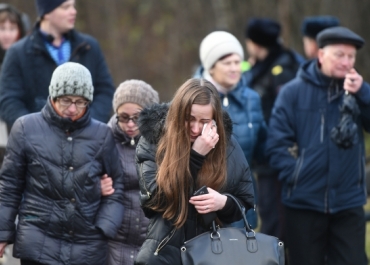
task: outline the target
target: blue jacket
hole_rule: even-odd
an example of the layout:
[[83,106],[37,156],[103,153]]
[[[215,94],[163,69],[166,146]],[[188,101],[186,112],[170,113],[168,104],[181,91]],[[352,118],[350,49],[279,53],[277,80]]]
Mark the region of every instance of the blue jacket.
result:
[[[233,122],[233,135],[241,147],[248,162],[251,166],[253,159],[263,163],[265,143],[267,136],[266,123],[265,123],[262,111],[260,98],[257,92],[245,86],[245,82],[243,75],[240,81],[235,88],[228,93],[227,96],[229,103],[227,107],[223,106],[223,109],[227,111]],[[203,69],[201,67],[193,76],[197,78],[201,77]],[[226,95],[220,93],[221,103]]]
[[[10,127],[18,117],[28,114],[41,111],[46,102],[49,94],[49,86],[52,74],[57,65],[50,55],[45,46],[43,38],[40,33],[37,24],[32,33],[13,45],[6,53],[2,67],[0,79],[0,116]],[[71,42],[71,56],[69,61],[80,63],[89,69],[92,77],[94,89],[93,100],[90,111],[92,117],[105,123],[108,121],[111,115],[113,94],[115,90],[104,58],[97,41],[90,36],[72,30],[68,33],[68,37]]]
[[[269,135],[266,146],[266,151],[270,159],[270,164],[279,171],[279,178],[282,183],[282,200],[286,206],[298,209],[307,209],[327,213],[335,213],[342,210],[360,206],[366,203],[365,166],[365,154],[362,128],[369,132],[370,128],[370,86],[365,81],[355,97],[362,113],[356,118],[359,142],[349,149],[342,149],[336,145],[330,136],[331,130],[339,123],[341,116],[339,109],[342,103],[344,94],[343,85],[343,80],[332,79],[322,74],[317,65],[317,60],[305,62],[296,77],[283,87],[276,100],[269,126]],[[293,145],[298,145],[298,152],[292,152]]]

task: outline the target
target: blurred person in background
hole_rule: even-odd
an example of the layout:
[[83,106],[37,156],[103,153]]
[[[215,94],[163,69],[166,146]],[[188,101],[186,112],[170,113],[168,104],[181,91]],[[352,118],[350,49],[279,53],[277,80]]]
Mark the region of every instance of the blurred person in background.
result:
[[[97,265],[106,264],[108,253],[108,239],[114,238],[123,220],[123,181],[124,175],[112,133],[107,125],[91,118],[89,105],[93,100],[93,85],[91,75],[87,68],[78,63],[68,62],[56,68],[50,82],[48,99],[42,111],[20,117],[15,123],[10,134],[5,157],[0,173],[0,257],[6,245],[14,243],[13,256],[21,260],[21,265],[57,264],[86,265]],[[114,192],[111,196],[102,197],[100,185],[101,177],[105,174],[112,176]],[[17,214],[19,214],[19,221],[16,226],[14,222]]]
[[[223,109],[229,114],[233,123],[233,136],[235,137],[242,149],[245,157],[253,170],[253,162],[257,160],[263,160],[264,146],[267,135],[266,128],[261,107],[261,103],[259,95],[254,91],[245,85],[242,76],[241,64],[244,58],[244,54],[242,46],[235,36],[225,31],[214,31],[206,36],[201,42],[199,52],[201,61],[203,68],[196,77],[201,77],[211,82],[216,88],[219,94]],[[252,209],[247,212],[247,218],[252,228],[256,228],[258,221],[256,210]],[[255,193],[256,204],[258,199],[258,194]],[[244,225],[243,221],[240,225]]]
[[313,16],[307,17],[303,20],[301,27],[302,36],[304,51],[306,58],[311,59],[317,58],[319,48],[316,39],[318,33],[327,28],[332,27],[339,26],[339,19],[335,17],[331,16]]
[[[113,132],[120,159],[124,172],[124,194],[123,203],[125,207],[125,212],[122,224],[115,238],[109,241],[109,250],[108,265],[133,265],[138,252],[145,239],[146,234],[149,222],[140,206],[140,194],[139,181],[136,169],[135,158],[135,153],[137,144],[141,135],[137,123],[140,112],[145,108],[150,106],[155,103],[159,103],[159,97],[157,92],[148,84],[140,80],[127,80],[119,85],[115,92],[113,99],[113,108],[115,112],[114,116],[110,119],[109,124]],[[104,176],[101,184],[103,196],[108,196],[114,193],[113,182],[110,177]]]
[[[14,7],[8,4],[0,3],[0,69],[4,59],[5,53],[13,44],[24,36],[29,28],[29,20],[27,15],[19,11]],[[2,163],[5,152],[5,147],[7,142],[8,136],[8,130],[5,122],[0,119],[0,169],[2,164]]]
[[[260,95],[264,119],[268,126],[271,111],[276,97],[282,85],[294,78],[301,62],[294,51],[283,46],[280,39],[281,27],[277,21],[265,18],[253,18],[248,21],[245,29],[246,45],[247,53],[255,62],[250,70],[244,73],[246,84]],[[258,209],[261,222],[261,232],[267,234],[278,237],[279,239],[284,240],[284,235],[282,223],[284,219],[280,197],[280,185],[278,181],[278,173],[269,167],[267,159],[253,168],[257,175],[258,199]]]
[[15,120],[21,116],[31,113],[40,111],[47,101],[48,93],[48,86],[53,72],[56,67],[68,61],[77,62],[88,68],[92,76],[94,87],[94,101],[91,106],[91,116],[96,119],[105,123],[110,119],[112,108],[112,100],[114,88],[110,74],[98,42],[90,36],[74,30],[77,13],[75,6],[75,0],[35,0],[39,19],[29,36],[24,38],[9,48],[5,56],[0,81],[0,116],[10,128]]

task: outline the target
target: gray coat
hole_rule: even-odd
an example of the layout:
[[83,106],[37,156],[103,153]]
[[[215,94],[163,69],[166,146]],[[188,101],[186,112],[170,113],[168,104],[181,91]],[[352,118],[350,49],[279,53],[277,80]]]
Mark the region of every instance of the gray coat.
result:
[[136,145],[140,136],[134,137],[134,145],[131,144],[131,140],[121,129],[116,122],[116,116],[114,115],[111,119],[108,125],[112,128],[121,163],[124,171],[124,196],[123,203],[125,207],[125,212],[123,221],[117,235],[114,239],[109,241],[109,265],[117,264],[122,265],[134,264],[134,260],[141,246],[145,239],[146,232],[149,221],[145,216],[140,206],[140,198],[139,193],[140,191],[138,178],[135,163],[135,153]]

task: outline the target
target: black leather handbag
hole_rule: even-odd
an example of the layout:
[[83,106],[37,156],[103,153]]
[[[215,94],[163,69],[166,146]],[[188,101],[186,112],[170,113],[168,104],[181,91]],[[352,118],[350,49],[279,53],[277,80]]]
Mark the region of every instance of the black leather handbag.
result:
[[284,244],[278,238],[261,233],[257,233],[251,229],[245,216],[244,211],[239,202],[236,198],[229,194],[224,194],[233,199],[242,213],[245,224],[245,228],[237,228],[233,227],[221,228],[216,227],[215,222],[213,222],[211,231],[202,234],[185,242],[181,249],[181,257],[183,265],[247,265],[284,265],[285,260],[284,253]]

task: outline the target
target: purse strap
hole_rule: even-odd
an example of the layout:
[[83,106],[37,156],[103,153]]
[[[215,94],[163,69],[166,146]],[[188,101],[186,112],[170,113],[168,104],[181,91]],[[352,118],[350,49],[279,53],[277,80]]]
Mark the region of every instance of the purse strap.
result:
[[253,232],[254,234],[254,232],[249,225],[249,224],[246,218],[245,211],[244,207],[242,207],[238,199],[237,199],[232,195],[228,193],[223,193],[223,195],[227,196],[233,200],[236,204],[241,213],[243,219],[245,224],[246,231],[249,232]]

